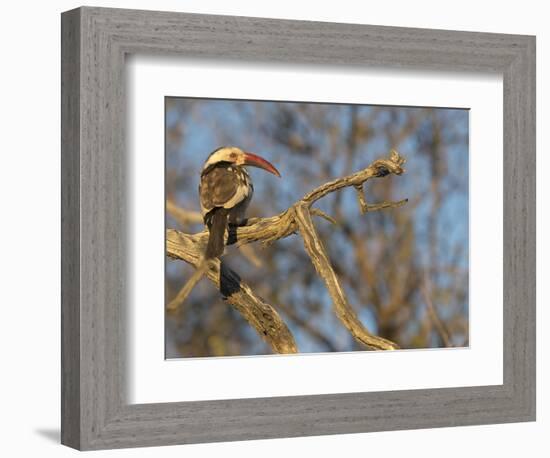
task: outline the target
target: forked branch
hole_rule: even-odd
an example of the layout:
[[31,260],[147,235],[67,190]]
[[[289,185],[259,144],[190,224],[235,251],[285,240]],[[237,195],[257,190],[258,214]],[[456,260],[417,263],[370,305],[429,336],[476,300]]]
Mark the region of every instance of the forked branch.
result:
[[[330,216],[311,206],[318,200],[335,191],[352,186],[357,190],[361,213],[389,208],[398,208],[408,201],[386,202],[370,205],[366,203],[363,192],[363,184],[371,178],[384,177],[390,174],[400,175],[404,172],[403,165],[405,161],[396,151],[392,150],[389,158],[376,160],[367,167],[353,174],[333,180],[314,189],[286,210],[272,217],[249,219],[246,225],[231,229],[227,237],[227,244],[243,245],[258,241],[266,245],[293,234],[298,233],[302,236],[305,248],[318,274],[323,280],[332,299],[334,312],[355,339],[369,349],[380,350],[390,350],[398,348],[397,344],[372,334],[365,328],[348,302],[313,223],[312,214],[335,222]],[[205,272],[209,279],[213,282],[230,304],[234,306],[270,346],[275,353],[293,353],[297,351],[293,336],[275,309],[260,298],[232,271],[217,260],[211,262]],[[170,229],[167,232],[167,255],[175,259],[180,259],[202,269],[201,261],[208,238],[208,231],[190,234]],[[171,308],[175,309],[182,303],[172,301]],[[191,278],[196,282],[197,278]]]

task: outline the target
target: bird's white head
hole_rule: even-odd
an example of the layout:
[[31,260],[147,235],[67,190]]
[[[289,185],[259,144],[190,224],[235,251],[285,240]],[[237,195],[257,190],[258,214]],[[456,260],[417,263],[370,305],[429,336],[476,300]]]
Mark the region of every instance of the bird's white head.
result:
[[232,146],[226,146],[219,148],[212,152],[204,163],[203,170],[207,169],[210,166],[222,162],[226,162],[234,164],[238,166],[253,166],[261,168],[279,177],[281,176],[277,169],[269,162],[261,157],[249,152],[243,152],[240,148]]

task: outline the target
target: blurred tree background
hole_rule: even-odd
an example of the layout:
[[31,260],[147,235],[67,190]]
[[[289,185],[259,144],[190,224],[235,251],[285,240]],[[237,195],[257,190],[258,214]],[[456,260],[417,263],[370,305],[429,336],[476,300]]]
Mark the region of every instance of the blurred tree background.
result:
[[[469,201],[468,110],[459,109],[427,108],[176,98],[166,98],[166,199],[172,211],[166,213],[166,227],[194,233],[203,229],[202,222],[192,215],[177,215],[173,207],[199,212],[198,185],[202,163],[211,151],[222,145],[233,145],[261,155],[273,163],[283,175],[281,180],[255,168],[250,169],[255,191],[247,216],[271,216],[287,208],[316,186],[365,167],[394,148],[407,159],[405,175],[369,180],[364,187],[368,203],[409,198],[405,206],[360,215],[355,190],[348,188],[324,198],[316,205],[337,220],[337,227],[317,217],[315,223],[350,302],[363,322],[371,332],[398,343],[403,348],[431,348],[468,345]],[[229,248],[224,259],[256,292],[277,309],[292,331],[300,352],[323,352],[365,350],[341,324],[331,310],[331,299],[305,252],[300,238],[290,236],[264,249],[256,243],[244,249]],[[166,358],[267,354],[272,352],[256,333],[233,308],[226,304],[211,282],[202,279],[176,315],[166,315]],[[166,259],[166,302],[170,301],[193,272],[193,268],[183,262]]]

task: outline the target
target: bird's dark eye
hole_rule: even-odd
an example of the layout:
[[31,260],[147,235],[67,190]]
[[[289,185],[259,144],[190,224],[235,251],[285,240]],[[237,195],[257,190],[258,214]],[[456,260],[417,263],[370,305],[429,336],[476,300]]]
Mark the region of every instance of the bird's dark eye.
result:
[[231,158],[234,159],[238,156],[237,155],[235,152],[232,152],[230,155]]

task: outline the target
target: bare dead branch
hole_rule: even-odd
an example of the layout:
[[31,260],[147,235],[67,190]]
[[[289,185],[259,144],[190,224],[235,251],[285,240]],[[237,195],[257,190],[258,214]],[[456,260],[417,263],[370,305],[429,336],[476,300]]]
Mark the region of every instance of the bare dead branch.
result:
[[[227,236],[227,244],[235,244],[239,246],[258,241],[265,245],[299,232],[304,240],[304,246],[310,257],[317,272],[323,279],[331,296],[335,313],[357,341],[372,349],[389,350],[398,348],[397,344],[372,334],[365,328],[349,305],[311,219],[312,213],[335,223],[333,219],[320,210],[310,208],[315,202],[328,194],[349,186],[360,188],[368,179],[386,176],[390,174],[400,175],[405,171],[402,167],[405,161],[396,151],[392,150],[389,158],[376,160],[367,167],[353,174],[333,180],[316,188],[283,212],[272,217],[248,219],[246,226],[230,227]],[[271,346],[274,351],[293,352],[297,351],[292,335],[275,310],[256,296],[248,286],[239,280],[237,274],[231,271],[231,275],[220,271],[218,259],[208,270],[207,275],[216,285],[228,300]],[[208,231],[190,234],[168,229],[167,234],[167,256],[183,260],[197,267],[208,239]],[[397,202],[385,202],[369,206],[364,202],[368,211],[399,207],[404,204],[405,200]],[[224,282],[229,280],[235,289],[229,295],[224,293]],[[270,310],[264,318],[260,310]],[[283,344],[279,339],[282,335],[288,340]],[[266,334],[265,329],[270,329],[271,333]]]
[[381,350],[392,350],[398,348],[396,344],[390,341],[374,335],[370,334],[360,321],[355,312],[348,303],[343,290],[333,269],[323,244],[316,230],[312,220],[310,212],[305,203],[296,207],[296,216],[300,232],[304,242],[304,246],[317,272],[323,279],[332,299],[334,311],[336,315],[356,340],[371,348]]
[[355,186],[356,191],[361,214],[366,214],[364,213],[380,210],[386,208],[398,208],[402,206],[408,202],[408,199],[404,199],[399,201],[394,202],[390,201],[386,202],[382,202],[375,204],[368,204],[364,195],[363,184]]
[[[209,261],[206,275],[220,291],[229,304],[233,306],[257,332],[261,337],[271,348],[275,353],[297,353],[297,348],[292,334],[275,309],[254,293],[250,287],[240,279],[236,273],[216,259]],[[167,233],[166,248],[168,255],[173,258],[182,260],[197,268],[202,263],[202,253],[204,248],[195,240],[172,230]]]
[[320,186],[306,195],[301,201],[309,206],[316,201],[330,193],[349,186],[357,186],[361,185],[368,180],[374,177],[382,177],[391,174],[400,175],[405,172],[402,166],[406,160],[398,154],[395,150],[391,150],[389,159],[379,159],[375,161],[367,167],[355,173],[332,181]]

